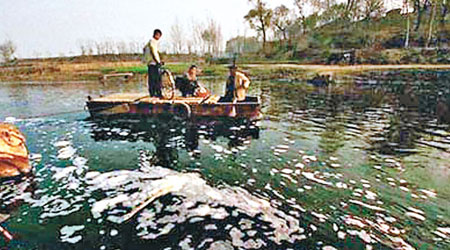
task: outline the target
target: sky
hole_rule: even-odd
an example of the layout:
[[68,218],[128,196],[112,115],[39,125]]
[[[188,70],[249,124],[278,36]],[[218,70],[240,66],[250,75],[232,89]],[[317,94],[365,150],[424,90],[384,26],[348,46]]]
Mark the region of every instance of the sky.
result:
[[[13,41],[17,48],[16,56],[20,58],[76,55],[80,54],[80,44],[90,40],[92,41],[145,42],[151,38],[152,32],[155,28],[160,28],[164,34],[160,44],[163,49],[168,47],[170,27],[177,21],[187,29],[192,20],[203,23],[210,17],[220,24],[225,41],[238,35],[253,35],[254,33],[248,26],[243,18],[248,12],[251,6],[247,0],[115,0],[0,0],[0,43],[7,40]],[[268,6],[272,8],[283,4],[293,9],[293,0],[267,0]],[[390,1],[402,1],[400,0],[386,0]]]

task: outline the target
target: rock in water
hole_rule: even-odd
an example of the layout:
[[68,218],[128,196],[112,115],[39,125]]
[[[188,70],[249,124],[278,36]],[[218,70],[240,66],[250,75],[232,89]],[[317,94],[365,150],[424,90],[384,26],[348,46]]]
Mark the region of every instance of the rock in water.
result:
[[10,124],[0,123],[0,178],[5,177],[12,177],[17,176],[21,174],[26,174],[31,171],[31,167],[29,163],[28,155],[28,151],[26,147],[24,135],[20,132],[18,128]]

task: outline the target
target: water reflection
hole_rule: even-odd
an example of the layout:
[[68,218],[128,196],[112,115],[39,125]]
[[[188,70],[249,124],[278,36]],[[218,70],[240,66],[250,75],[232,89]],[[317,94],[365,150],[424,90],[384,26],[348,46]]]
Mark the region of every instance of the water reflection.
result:
[[[92,138],[96,141],[114,140],[134,142],[138,141],[151,142],[156,147],[150,162],[154,165],[168,167],[178,162],[178,150],[183,148],[196,157],[201,157],[201,153],[198,149],[199,145],[199,140],[214,141],[219,137],[227,138],[229,150],[236,147],[244,145],[247,140],[259,138],[259,127],[253,122],[243,119],[222,118],[218,119],[186,120],[171,116],[160,116],[153,118],[146,118],[138,120],[132,120],[128,119],[124,120],[119,119],[109,120],[92,120],[93,124],[90,124]],[[216,147],[217,150],[224,151]]]

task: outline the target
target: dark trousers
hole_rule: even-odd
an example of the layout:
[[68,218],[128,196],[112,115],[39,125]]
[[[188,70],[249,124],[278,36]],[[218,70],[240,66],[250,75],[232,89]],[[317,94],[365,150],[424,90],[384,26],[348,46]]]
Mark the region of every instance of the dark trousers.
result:
[[148,85],[149,93],[151,97],[160,97],[162,96],[161,91],[161,76],[159,72],[160,70],[160,66],[158,65],[148,65]]
[[223,100],[227,102],[231,102],[233,100],[234,96],[235,86],[235,82],[234,84],[235,78],[233,76],[229,76],[229,77],[226,83],[225,91],[225,95],[223,99]]

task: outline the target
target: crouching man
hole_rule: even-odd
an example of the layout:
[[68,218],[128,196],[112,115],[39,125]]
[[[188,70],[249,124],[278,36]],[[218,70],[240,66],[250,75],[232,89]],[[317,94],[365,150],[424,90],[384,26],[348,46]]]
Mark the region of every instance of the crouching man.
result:
[[245,101],[248,89],[250,85],[250,79],[243,73],[237,70],[237,66],[235,65],[231,65],[230,67],[229,65],[230,74],[227,81],[226,85],[225,94],[224,100],[228,102],[233,102],[233,103]]

